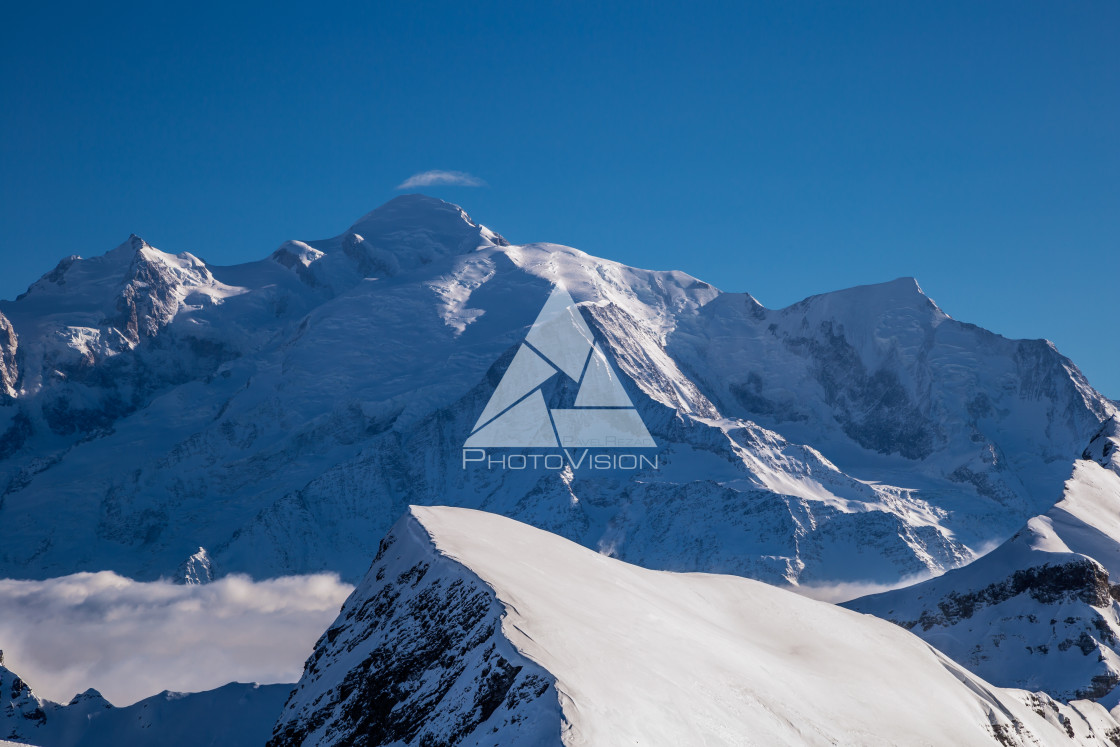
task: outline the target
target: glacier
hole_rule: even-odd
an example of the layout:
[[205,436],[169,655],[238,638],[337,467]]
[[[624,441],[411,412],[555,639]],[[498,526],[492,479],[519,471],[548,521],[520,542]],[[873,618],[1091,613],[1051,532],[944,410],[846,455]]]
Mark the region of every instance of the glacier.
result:
[[[910,278],[816,296],[784,309],[768,310],[747,293],[728,293],[682,273],[635,269],[551,243],[513,244],[447,202],[406,194],[375,210],[332,239],[287,242],[262,260],[232,267],[211,266],[191,253],[164,253],[135,236],[101,257],[68,257],[18,299],[0,303],[0,576],[40,579],[99,568],[146,580],[178,575],[202,547],[218,572],[266,577],[329,570],[356,582],[385,532],[409,505],[450,504],[505,514],[630,562],[665,570],[733,573],[779,584],[882,582],[959,567],[1054,505],[1083,446],[1116,409],[1046,340],[1009,340],[948,316]],[[463,469],[461,448],[548,295],[559,284],[570,293],[658,446],[658,470],[524,471]],[[570,400],[573,392],[560,385],[548,392],[550,408]]]

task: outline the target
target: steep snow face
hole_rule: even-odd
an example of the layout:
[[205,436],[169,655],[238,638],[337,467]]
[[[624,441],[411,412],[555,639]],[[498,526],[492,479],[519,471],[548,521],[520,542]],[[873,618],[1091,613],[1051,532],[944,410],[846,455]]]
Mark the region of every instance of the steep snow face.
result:
[[180,693],[164,692],[123,708],[116,708],[93,689],[77,695],[65,705],[39,698],[23,680],[3,666],[3,657],[0,651],[0,738],[45,747],[115,747],[126,744],[138,747],[195,747],[207,744],[263,744],[291,689],[290,685],[259,685],[233,683],[204,693]]
[[1041,689],[1060,699],[1087,697],[1115,706],[1120,700],[1120,589],[1120,487],[1120,478],[1113,458],[1120,429],[1112,420],[1094,438],[1066,484],[1063,500],[1043,515],[1032,518],[1010,541],[968,566],[914,586],[848,602],[845,606],[891,620],[915,633],[973,671],[998,685]]
[[695,380],[725,414],[750,418],[796,441],[812,444],[847,472],[913,488],[962,521],[945,523],[969,544],[976,540],[976,521],[1008,534],[1028,516],[1048,508],[1089,435],[1115,410],[1051,344],[1043,340],[1013,341],[950,318],[929,299],[911,277],[817,296],[778,311],[764,309],[750,297],[727,294],[705,308],[670,345],[670,351],[691,362]]
[[[208,374],[218,363],[237,354],[207,330],[214,308],[245,290],[218,282],[204,263],[191,254],[169,255],[152,247],[135,235],[103,256],[87,259],[71,256],[30,287],[17,301],[0,303],[20,336],[19,398],[31,405],[20,409],[21,427],[0,437],[0,450],[19,448],[35,430],[49,436],[80,437],[108,426],[119,417],[144,405],[153,391]],[[161,339],[173,322],[178,322],[170,340]]]
[[385,539],[367,576],[320,642],[275,728],[272,744],[564,744],[922,744],[933,735],[948,745],[1103,744],[1120,729],[1101,705],[1085,701],[1062,706],[1046,696],[992,687],[896,626],[739,577],[648,571],[592,552],[553,535],[494,515],[452,508],[412,508]]
[[[64,574],[94,565],[146,579],[174,573],[184,558],[206,546],[216,568],[262,576],[330,569],[357,580],[382,534],[409,504],[451,503],[504,513],[631,561],[664,569],[729,571],[778,583],[857,580],[892,582],[910,574],[948,569],[972,558],[972,548],[1006,537],[1056,495],[1065,471],[1111,408],[1052,347],[1004,340],[948,319],[911,283],[891,283],[816,297],[784,311],[768,311],[748,296],[727,294],[682,273],[638,270],[553,244],[511,245],[452,205],[409,195],[377,209],[335,239],[288,243],[268,260],[232,268],[207,268],[223,302],[178,313],[157,335],[93,367],[80,386],[71,378],[0,410],[0,512],[11,540],[0,547],[0,573],[20,577]],[[464,468],[461,448],[553,287],[566,288],[657,445],[658,470],[551,470]],[[22,341],[36,337],[35,287],[23,301],[4,305]],[[575,391],[559,382],[542,391],[549,407],[571,407]],[[71,277],[74,267],[62,273],[75,299],[96,296]],[[988,416],[968,403],[984,397],[995,404]],[[930,423],[958,423],[929,440]]]

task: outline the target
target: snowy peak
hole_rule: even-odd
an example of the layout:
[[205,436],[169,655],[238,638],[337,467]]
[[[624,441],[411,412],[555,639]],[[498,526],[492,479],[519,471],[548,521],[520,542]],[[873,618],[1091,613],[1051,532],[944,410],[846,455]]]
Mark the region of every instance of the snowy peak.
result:
[[821,304],[828,304],[837,309],[854,305],[873,307],[877,310],[887,310],[891,308],[911,308],[934,309],[938,308],[921,287],[916,278],[909,276],[905,276],[889,281],[859,285],[839,290],[812,295],[786,308],[806,307]]
[[427,264],[442,256],[469,252],[481,246],[503,246],[509,244],[501,236],[474,222],[462,208],[454,204],[420,194],[410,194],[397,197],[362,217],[351,226],[344,236],[357,234],[361,240],[386,249],[394,254],[404,268]]
[[212,561],[205,547],[199,547],[198,551],[187,558],[180,566],[175,576],[175,582],[186,585],[198,585],[210,583],[214,580],[215,575]]
[[949,317],[923,291],[914,277],[904,277],[888,282],[859,286],[812,296],[779,311],[784,316],[803,316],[813,321],[828,319],[847,321],[853,325],[874,327],[889,324],[898,317],[903,316],[926,325],[936,326]]
[[411,194],[397,197],[359,219],[346,232],[330,239],[311,241],[288,241],[271,256],[273,260],[296,273],[303,283],[330,296],[338,295],[365,278],[387,278],[430,264],[444,257],[466,253],[482,247],[503,246],[509,244],[501,236],[474,222],[459,206],[419,194]]
[[25,738],[25,732],[44,723],[47,717],[43,707],[50,704],[39,698],[19,676],[4,666],[3,650],[0,650],[0,702],[4,702],[4,708],[0,710],[0,737],[15,739]]
[[120,321],[127,327],[127,318],[133,311],[138,313],[137,324],[127,334],[134,341],[144,334],[150,335],[173,318],[183,298],[196,291],[216,302],[236,291],[217,282],[206,264],[190,253],[171,254],[160,251],[133,233],[125,242],[103,255],[86,259],[73,255],[63,260],[8,306],[15,313],[23,309],[30,315],[50,314],[57,318],[68,312],[86,325],[91,321],[88,315],[115,311],[125,315],[121,320],[110,318],[109,323]]
[[497,734],[503,744],[547,744],[547,736],[561,732],[557,695],[546,672],[517,651],[502,634],[502,606],[489,586],[467,568],[441,554],[414,508],[397,522],[381,543],[368,575],[343,606],[337,619],[320,639],[276,726],[269,747],[315,744],[474,744],[482,735]]
[[411,230],[435,230],[452,231],[477,227],[466,212],[458,205],[417,193],[398,196],[364,215],[351,225],[350,231],[380,234],[388,231]]
[[217,290],[217,284],[206,265],[192,255],[185,253],[176,256],[162,253],[134,236],[135,251],[130,262],[124,286],[116,303],[117,318],[112,320],[133,344],[138,343],[141,337],[154,337],[175,318],[185,298],[193,292],[212,303],[219,302],[225,292],[206,293],[207,290]]
[[1118,725],[1100,705],[1086,702],[1065,707],[1042,694],[997,689],[960,668],[908,633],[886,623],[749,580],[729,576],[656,572],[623,563],[510,519],[465,509],[413,507],[385,538],[367,575],[318,644],[274,731],[270,747],[309,744],[485,744],[489,745],[744,744],[921,744],[934,734],[947,745],[1060,745],[1101,743]]

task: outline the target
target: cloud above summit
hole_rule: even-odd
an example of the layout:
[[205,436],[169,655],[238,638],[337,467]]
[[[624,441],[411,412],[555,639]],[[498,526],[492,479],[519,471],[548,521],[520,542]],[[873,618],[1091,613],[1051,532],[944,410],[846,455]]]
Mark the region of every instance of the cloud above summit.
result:
[[466,172],[441,170],[436,169],[422,172],[413,175],[396,187],[397,190],[405,190],[423,187],[436,186],[451,186],[478,187],[487,186],[485,181]]

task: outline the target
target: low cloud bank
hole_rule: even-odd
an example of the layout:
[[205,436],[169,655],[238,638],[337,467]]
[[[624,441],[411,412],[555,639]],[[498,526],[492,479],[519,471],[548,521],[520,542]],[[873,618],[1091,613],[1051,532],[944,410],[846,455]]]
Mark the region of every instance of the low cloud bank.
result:
[[140,582],[107,572],[82,573],[41,581],[0,580],[0,647],[4,652],[6,666],[24,678],[40,696],[63,702],[92,686],[116,705],[126,705],[163,690],[201,691],[233,681],[267,683],[296,682],[316,640],[337,615],[342,603],[353,588],[334,574],[317,574],[258,581],[233,575],[205,585],[179,585],[166,582]]

